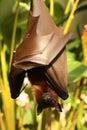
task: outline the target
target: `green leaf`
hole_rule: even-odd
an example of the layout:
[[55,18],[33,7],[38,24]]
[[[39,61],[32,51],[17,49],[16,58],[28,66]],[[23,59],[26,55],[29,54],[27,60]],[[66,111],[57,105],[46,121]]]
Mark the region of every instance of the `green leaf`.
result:
[[64,16],[64,10],[62,6],[57,2],[55,2],[54,5],[54,14],[53,18],[56,24],[58,25],[59,22],[60,24]]
[[67,46],[67,50],[71,50],[75,48],[78,48],[80,46],[81,42],[82,41],[78,38],[74,39],[72,39]]
[[[18,21],[16,33],[15,43],[19,43],[22,36],[23,36],[25,29],[27,21],[29,9],[29,6],[27,4],[21,3],[20,4],[19,12]],[[4,22],[2,23],[0,27],[0,31],[4,38],[5,43],[7,44],[8,50],[10,50],[10,47],[12,38],[13,30],[14,23],[15,13],[15,9],[13,13],[12,11],[9,16],[8,14],[8,17],[6,17]],[[9,30],[8,28],[9,26]]]
[[68,66],[68,82],[70,83],[75,82],[79,80],[84,77],[87,78],[87,66],[85,66],[79,61],[78,61],[71,57],[69,53],[68,54],[67,58],[68,56],[67,60]]
[[25,126],[27,124],[33,124],[31,125],[35,124],[36,120],[35,122],[35,118],[36,114],[35,116],[36,112],[36,111],[34,107],[35,107],[35,105],[34,101],[31,101],[31,108],[25,112],[24,117],[24,122]]
[[81,94],[83,94],[87,95],[87,85],[83,85],[82,87]]
[[69,92],[69,98],[68,96],[67,100],[62,100],[63,103],[67,105],[68,104],[70,104],[72,107],[76,108],[77,106],[76,101],[73,95],[73,92]]
[[82,127],[81,125],[81,130],[87,130],[87,125],[83,125]]
[[11,12],[12,13],[14,5],[15,5],[16,0],[7,0],[9,1],[5,0],[0,0],[0,25],[4,22],[6,22],[6,18],[9,16],[10,16]]

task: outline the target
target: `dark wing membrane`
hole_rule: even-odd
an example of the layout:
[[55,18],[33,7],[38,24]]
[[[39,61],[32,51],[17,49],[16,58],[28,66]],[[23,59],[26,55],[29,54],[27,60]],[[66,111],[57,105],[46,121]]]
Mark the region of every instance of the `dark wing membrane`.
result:
[[61,98],[66,99],[68,97],[67,82],[67,62],[65,48],[63,48],[63,49],[60,53],[58,57],[54,63],[50,64],[50,66],[47,70],[46,74],[45,74],[47,78],[48,79],[51,86],[55,91]]
[[[33,35],[33,37],[31,36],[24,41],[25,44],[21,44],[16,50],[14,57],[13,66],[16,66],[18,69],[19,64],[21,64],[21,69],[22,67],[25,71],[30,68],[31,64],[32,63],[36,65],[36,64],[40,64],[40,66],[43,65],[41,66],[49,65],[61,51],[66,45],[66,44],[68,40],[71,36],[71,33],[66,34],[68,35],[63,35],[60,37],[59,37],[55,34],[51,34],[41,37],[37,35]],[[26,67],[27,65],[27,68],[27,69],[26,70]],[[29,68],[28,67],[28,64],[29,66]],[[25,67],[25,63],[26,65]],[[30,66],[29,64],[30,63]]]
[[[20,73],[18,75],[14,76],[13,77],[13,72],[16,71],[17,71],[17,69],[16,69],[12,67],[12,69],[9,75],[9,83],[11,95],[11,97],[15,99],[16,98],[19,96],[22,85],[25,75],[25,72],[21,72],[20,70]],[[13,71],[13,69],[14,69],[14,70]],[[19,71],[19,68],[18,70]]]

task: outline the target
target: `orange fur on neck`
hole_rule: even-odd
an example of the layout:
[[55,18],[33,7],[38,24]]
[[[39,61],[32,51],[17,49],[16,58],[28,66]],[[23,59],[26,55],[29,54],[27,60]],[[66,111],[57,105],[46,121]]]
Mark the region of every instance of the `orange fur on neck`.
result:
[[43,93],[48,92],[49,92],[53,95],[55,99],[58,99],[58,97],[54,90],[53,90],[48,86],[46,82],[43,81],[35,85],[33,85],[33,94],[38,104],[38,102],[39,102],[41,97]]

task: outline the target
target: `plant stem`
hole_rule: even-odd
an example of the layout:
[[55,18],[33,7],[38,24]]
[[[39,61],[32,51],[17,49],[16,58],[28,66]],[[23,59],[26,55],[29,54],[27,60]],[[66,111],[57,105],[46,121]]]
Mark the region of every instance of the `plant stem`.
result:
[[78,107],[78,111],[77,122],[77,126],[78,130],[80,130],[80,129],[82,126],[82,118],[84,114],[84,100],[82,100],[79,105]]
[[72,21],[74,17],[74,14],[77,8],[79,1],[80,0],[76,0],[74,4],[69,17],[64,30],[64,34],[65,34],[69,31]]
[[2,93],[3,106],[4,114],[5,118],[6,130],[15,130],[15,118],[14,113],[15,115],[14,110],[14,102],[11,100],[10,95],[9,86],[7,74],[6,61],[5,49],[6,51],[5,47],[6,49],[5,45],[5,43],[2,49],[1,47],[1,64],[2,76],[3,80],[2,85],[2,91],[1,95]]
[[53,16],[54,14],[54,0],[50,0],[50,15]]
[[42,126],[42,118],[43,114],[41,113],[38,118],[38,126],[37,130],[41,130]]
[[3,112],[2,114],[0,110],[0,126],[1,130],[6,130],[3,118]]
[[17,4],[15,17],[14,21],[13,32],[12,37],[11,46],[10,59],[10,65],[9,66],[11,67],[12,58],[14,49],[15,42],[16,30],[18,17],[19,10],[19,6],[20,0],[18,0]]
[[68,0],[68,3],[65,10],[64,14],[67,15],[69,12],[71,4],[71,0]]

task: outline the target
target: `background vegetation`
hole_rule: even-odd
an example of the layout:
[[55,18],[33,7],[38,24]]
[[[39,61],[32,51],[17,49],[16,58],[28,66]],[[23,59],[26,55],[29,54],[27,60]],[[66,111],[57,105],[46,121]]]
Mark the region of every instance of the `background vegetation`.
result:
[[22,92],[19,98],[15,100],[15,101],[11,99],[9,90],[8,75],[10,69],[10,65],[12,57],[13,50],[16,48],[22,39],[25,31],[28,18],[28,14],[30,6],[30,1],[28,0],[0,0],[0,129],[3,130],[86,130],[87,128],[87,73],[87,0],[45,0],[45,2],[48,8],[50,13],[54,20],[57,26],[62,26],[64,33],[67,33],[70,29],[73,33],[73,36],[70,42],[68,43],[67,48],[67,53],[68,75],[68,80],[69,98],[65,101],[64,101],[60,99],[60,101],[63,105],[63,112],[59,114],[56,110],[52,109],[47,109],[43,111],[43,113],[38,116],[37,117],[36,108],[36,104],[33,97],[31,93],[31,89],[32,87],[28,80],[27,81],[27,77],[25,77],[23,85],[27,85],[26,89]]

